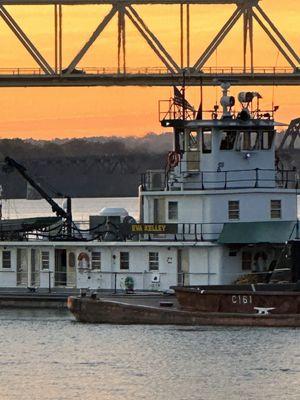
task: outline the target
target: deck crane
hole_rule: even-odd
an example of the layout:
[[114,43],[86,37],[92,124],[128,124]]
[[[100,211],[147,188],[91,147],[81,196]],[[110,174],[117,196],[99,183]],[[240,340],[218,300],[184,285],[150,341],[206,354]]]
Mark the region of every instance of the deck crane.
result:
[[4,161],[7,167],[6,172],[9,172],[9,169],[15,169],[41,196],[44,199],[49,203],[53,211],[58,217],[62,217],[66,221],[67,233],[68,237],[72,237],[72,216],[71,197],[67,196],[67,206],[65,210],[54,201],[42,188],[27,172],[27,169],[12,158],[7,156]]

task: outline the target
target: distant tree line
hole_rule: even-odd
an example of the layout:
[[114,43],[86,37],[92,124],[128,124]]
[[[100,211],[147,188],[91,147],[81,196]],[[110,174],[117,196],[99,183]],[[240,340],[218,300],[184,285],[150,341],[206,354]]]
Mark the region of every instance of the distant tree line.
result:
[[31,159],[37,158],[42,159],[65,157],[82,157],[104,155],[113,155],[140,154],[144,153],[155,154],[161,154],[170,150],[172,139],[172,135],[166,133],[158,135],[150,133],[142,137],[100,137],[90,138],[68,139],[55,139],[50,141],[29,139],[25,140],[19,139],[0,139],[0,153],[4,156],[8,155],[14,158]]
[[[5,139],[0,139],[0,153],[2,157],[10,156],[26,167],[31,176],[37,180],[45,189],[56,188],[52,192],[55,196],[55,191],[75,197],[102,197],[125,196],[136,196],[141,174],[149,169],[159,169],[164,168],[166,160],[166,154],[171,148],[172,135],[168,134],[156,135],[152,133],[140,138],[134,137],[124,138],[108,137],[73,139],[57,139],[50,141],[39,140]],[[3,197],[8,198],[26,198],[26,183],[17,172],[8,173],[1,169],[0,174],[0,183],[3,188]]]

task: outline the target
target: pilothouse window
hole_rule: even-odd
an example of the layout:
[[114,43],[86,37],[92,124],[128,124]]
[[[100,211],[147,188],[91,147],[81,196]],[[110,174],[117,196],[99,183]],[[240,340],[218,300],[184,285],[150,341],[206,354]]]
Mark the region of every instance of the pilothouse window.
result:
[[[239,133],[237,144],[237,150],[242,151],[265,150],[270,150],[272,146],[274,137],[274,131],[243,131]],[[220,145],[222,146],[223,141]]]
[[196,131],[191,131],[189,135],[189,150],[197,150],[199,149],[198,132]]
[[238,150],[246,151],[250,151],[259,149],[259,142],[258,138],[259,138],[258,132],[254,131],[251,131],[247,132],[240,132],[239,137]]
[[221,144],[220,145],[220,150],[233,150],[235,142],[236,136],[236,132],[230,131],[226,131],[222,132]]
[[211,130],[203,130],[202,137],[202,152],[205,153],[211,153],[212,149],[212,134]]
[[264,150],[270,150],[272,146],[273,142],[274,134],[274,132],[270,131],[266,131],[261,133],[261,149]]

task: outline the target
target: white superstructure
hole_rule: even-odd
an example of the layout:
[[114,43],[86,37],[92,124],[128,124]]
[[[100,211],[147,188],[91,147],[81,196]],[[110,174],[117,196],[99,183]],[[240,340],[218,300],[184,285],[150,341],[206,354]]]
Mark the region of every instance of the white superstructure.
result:
[[73,238],[58,240],[58,228],[31,232],[20,238],[7,240],[7,236],[2,237],[0,256],[0,286],[71,287],[101,289],[125,289],[127,276],[133,278],[135,290],[164,290],[173,285],[228,284],[246,274],[271,270],[281,263],[282,252],[285,242],[296,236],[297,214],[297,193],[298,177],[295,171],[283,171],[278,168],[275,153],[275,127],[281,124],[275,122],[272,113],[261,114],[258,106],[253,112],[254,104],[261,96],[255,92],[240,93],[238,97],[242,106],[237,114],[232,112],[235,100],[228,93],[229,86],[223,83],[222,114],[215,108],[210,119],[192,117],[177,104],[170,103],[169,111],[162,120],[162,126],[174,128],[174,146],[168,157],[167,170],[153,170],[145,173],[139,190],[140,206],[140,220],[136,223],[123,208],[103,209],[98,216],[90,216],[89,227],[84,230],[78,225],[73,231]]

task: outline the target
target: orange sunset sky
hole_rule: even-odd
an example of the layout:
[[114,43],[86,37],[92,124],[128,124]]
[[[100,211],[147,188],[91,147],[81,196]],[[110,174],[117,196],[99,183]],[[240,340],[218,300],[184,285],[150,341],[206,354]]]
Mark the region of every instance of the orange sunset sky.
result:
[[[162,132],[158,119],[157,104],[159,99],[169,98],[172,93],[172,88],[100,87],[98,88],[1,88],[0,107],[1,111],[0,137],[38,138],[42,139],[107,135],[143,135],[149,132]],[[63,6],[63,63],[65,67],[86,41],[102,18],[109,11],[110,6]],[[7,8],[51,65],[54,64],[54,45],[53,6],[16,6]],[[195,61],[234,10],[234,5],[219,5],[209,6],[197,5],[191,7],[191,64]],[[179,64],[179,6],[160,6],[134,6],[148,25],[155,33]],[[260,4],[293,46],[300,55],[300,13],[299,0],[262,0]],[[117,18],[115,17],[79,64],[79,67],[115,67],[117,56]],[[270,107],[273,95],[275,103],[281,106],[276,118],[286,123],[292,118],[300,116],[300,87],[284,88],[247,88],[247,90],[259,90],[264,98],[264,106]],[[1,19],[0,23],[1,41],[1,68],[20,67],[36,67],[35,63],[20,44]],[[152,67],[163,65],[133,27],[127,20],[127,67],[145,66]],[[241,20],[206,66],[242,66]],[[255,23],[255,66],[287,66],[286,62],[261,29]],[[211,108],[219,94],[219,90],[214,88],[204,88],[205,108]],[[187,98],[197,106],[199,101],[198,90],[191,88],[187,90]],[[232,88],[231,94],[236,94],[240,88]]]

